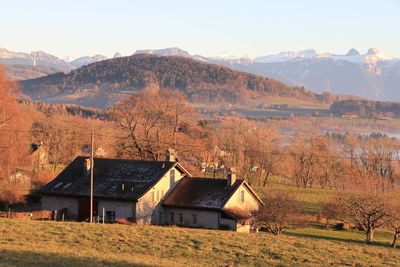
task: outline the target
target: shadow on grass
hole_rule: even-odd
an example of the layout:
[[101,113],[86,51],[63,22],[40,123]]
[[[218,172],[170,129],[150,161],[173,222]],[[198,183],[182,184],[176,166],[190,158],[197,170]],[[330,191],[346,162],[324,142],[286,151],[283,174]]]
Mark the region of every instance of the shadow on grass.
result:
[[[333,241],[338,241],[356,244],[366,245],[368,244],[364,241],[362,240],[357,240],[344,238],[327,236],[319,235],[308,233],[297,233],[285,232],[285,235],[297,237],[301,237],[319,239]],[[391,247],[389,243],[383,242],[373,242],[369,244],[368,245],[372,245],[384,247]]]
[[0,266],[42,266],[46,267],[55,266],[59,267],[70,266],[120,266],[124,267],[133,266],[153,266],[155,265],[134,264],[126,262],[106,260],[101,260],[93,258],[86,258],[68,257],[53,253],[40,253],[29,251],[20,251],[22,252],[2,250],[0,253]]

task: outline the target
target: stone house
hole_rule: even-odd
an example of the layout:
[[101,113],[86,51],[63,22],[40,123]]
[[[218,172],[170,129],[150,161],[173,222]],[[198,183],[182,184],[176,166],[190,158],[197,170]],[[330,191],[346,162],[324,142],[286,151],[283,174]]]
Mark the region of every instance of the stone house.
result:
[[30,153],[32,165],[34,169],[35,172],[39,172],[43,170],[48,162],[48,152],[44,144],[42,143],[37,143],[39,144],[32,143],[30,146]]
[[[217,229],[223,228],[235,230],[248,229],[248,223],[254,213],[262,203],[261,201],[246,182],[242,180],[237,180],[234,171],[229,172],[228,179],[195,178],[177,161],[173,150],[167,150],[165,161],[149,161],[94,158],[94,216],[100,218],[104,217],[106,221],[112,222],[116,219],[126,219],[142,223],[162,225],[173,224],[192,227]],[[90,213],[90,160],[86,157],[78,157],[52,181],[40,189],[42,209],[63,211],[66,219],[83,221],[88,220]]]
[[20,184],[27,184],[27,185],[31,184],[31,177],[25,173],[20,171],[17,171],[9,177],[9,183]]
[[227,179],[204,178],[184,177],[165,199],[162,204],[164,206],[166,215],[166,224],[173,224],[190,227],[197,227],[215,229],[229,229],[237,231],[249,231],[251,219],[263,203],[247,183],[243,180],[237,180],[235,172],[230,169]]

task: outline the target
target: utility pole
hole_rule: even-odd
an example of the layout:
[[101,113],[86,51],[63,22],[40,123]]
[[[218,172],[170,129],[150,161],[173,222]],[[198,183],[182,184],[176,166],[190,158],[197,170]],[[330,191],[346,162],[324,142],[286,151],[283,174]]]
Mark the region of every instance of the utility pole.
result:
[[91,131],[91,154],[90,177],[90,223],[93,223],[93,194],[94,176],[93,172],[94,166],[94,133],[95,132]]

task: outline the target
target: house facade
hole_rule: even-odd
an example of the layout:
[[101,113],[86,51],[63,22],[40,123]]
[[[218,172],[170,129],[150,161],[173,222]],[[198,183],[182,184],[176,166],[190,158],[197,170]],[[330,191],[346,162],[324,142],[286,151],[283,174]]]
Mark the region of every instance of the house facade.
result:
[[182,179],[179,183],[165,199],[162,204],[164,206],[167,220],[166,224],[174,224],[189,227],[197,227],[215,229],[228,229],[238,231],[249,231],[251,220],[260,207],[263,203],[247,183],[243,180],[236,180],[236,175],[234,171],[230,169],[227,179],[204,178],[186,177]]
[[[262,203],[261,201],[246,182],[242,180],[237,180],[234,171],[229,172],[228,179],[199,178],[191,177],[190,173],[177,161],[173,150],[166,150],[166,161],[147,161],[94,158],[94,185],[93,218],[112,222],[118,219],[125,219],[147,224],[168,225],[176,225],[201,228],[242,230],[246,228],[254,213]],[[86,157],[77,157],[71,164],[52,181],[40,189],[42,210],[57,210],[67,220],[87,221],[90,216],[90,177],[91,161]]]

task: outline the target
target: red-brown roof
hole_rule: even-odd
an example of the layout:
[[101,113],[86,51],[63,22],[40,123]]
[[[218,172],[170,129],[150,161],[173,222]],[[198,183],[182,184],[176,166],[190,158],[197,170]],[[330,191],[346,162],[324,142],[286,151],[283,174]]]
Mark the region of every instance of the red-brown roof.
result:
[[179,183],[166,198],[163,202],[163,206],[170,206],[186,208],[205,209],[222,209],[225,204],[236,190],[245,181],[241,180],[237,180],[232,186],[228,186],[226,179],[203,178],[185,177]]
[[254,216],[248,212],[240,208],[236,207],[230,207],[232,208],[227,208],[222,210],[222,212],[221,216],[224,218],[232,219],[238,221],[245,221],[250,219]]

